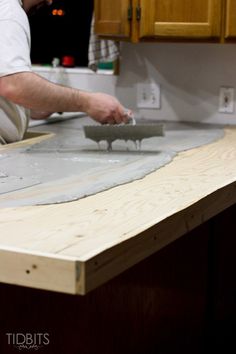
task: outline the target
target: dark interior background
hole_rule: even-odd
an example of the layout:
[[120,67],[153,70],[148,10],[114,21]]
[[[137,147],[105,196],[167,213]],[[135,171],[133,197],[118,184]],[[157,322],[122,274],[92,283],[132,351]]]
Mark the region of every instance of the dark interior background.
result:
[[[93,0],[54,0],[54,3],[50,6],[45,6],[29,16],[31,31],[31,59],[33,64],[42,64],[44,65],[52,63],[53,58],[57,57],[61,60],[63,56],[73,56],[75,59],[75,65],[81,67],[86,67],[88,64],[88,46],[90,33],[90,29],[93,10]],[[53,16],[52,13],[53,9],[62,9],[66,15],[63,16]]]

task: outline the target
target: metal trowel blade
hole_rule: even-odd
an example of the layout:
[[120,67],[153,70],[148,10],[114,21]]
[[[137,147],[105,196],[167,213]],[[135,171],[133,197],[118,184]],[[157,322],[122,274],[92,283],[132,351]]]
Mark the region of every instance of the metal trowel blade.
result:
[[129,124],[119,125],[99,125],[83,126],[85,137],[90,139],[98,143],[103,140],[110,142],[112,142],[118,139],[128,141],[126,140],[138,141],[149,138],[154,137],[164,136],[164,125],[159,123],[155,124],[139,124],[133,125]]

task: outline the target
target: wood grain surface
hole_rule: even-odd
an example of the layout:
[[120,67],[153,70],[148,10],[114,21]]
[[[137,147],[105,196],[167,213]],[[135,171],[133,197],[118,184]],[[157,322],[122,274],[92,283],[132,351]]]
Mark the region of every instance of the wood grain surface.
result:
[[[226,128],[225,137],[211,144],[180,153],[171,163],[144,178],[74,202],[53,205],[0,209],[0,248],[7,257],[8,262],[0,264],[0,282],[44,288],[43,283],[39,281],[43,274],[47,289],[71,293],[84,294],[149,256],[194,228],[235,203],[236,199],[236,128]],[[55,286],[54,275],[57,280],[60,273],[60,267],[55,266],[50,274],[48,282],[44,267],[51,268],[51,261],[55,258],[63,263],[68,262],[71,274],[68,286],[67,271],[62,272],[62,280]],[[22,272],[14,272],[14,268],[18,268],[17,254],[24,258]],[[26,270],[31,268],[33,264],[38,265],[38,260],[44,263],[43,267],[38,267],[27,275]]]

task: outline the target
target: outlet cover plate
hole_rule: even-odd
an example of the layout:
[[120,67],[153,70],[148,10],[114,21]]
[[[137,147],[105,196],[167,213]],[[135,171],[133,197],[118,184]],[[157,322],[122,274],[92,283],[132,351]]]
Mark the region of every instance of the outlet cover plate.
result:
[[219,98],[219,112],[222,113],[233,113],[234,111],[234,88],[232,87],[228,87],[224,86],[226,87],[220,87]]

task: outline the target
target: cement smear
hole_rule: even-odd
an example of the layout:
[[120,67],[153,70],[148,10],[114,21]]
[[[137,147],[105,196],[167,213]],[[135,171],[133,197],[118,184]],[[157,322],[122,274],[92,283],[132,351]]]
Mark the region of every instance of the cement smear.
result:
[[72,201],[106,190],[113,187],[139,179],[170,162],[178,152],[210,143],[224,136],[223,127],[202,124],[184,123],[172,123],[164,122],[165,130],[165,136],[152,138],[143,140],[141,149],[137,149],[133,141],[116,140],[112,145],[113,151],[107,151],[107,143],[103,141],[98,144],[84,137],[83,125],[94,124],[90,119],[81,118],[38,127],[30,130],[37,131],[50,131],[56,133],[55,137],[34,145],[7,151],[0,151],[0,207],[14,207],[18,206],[52,204]]

